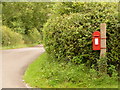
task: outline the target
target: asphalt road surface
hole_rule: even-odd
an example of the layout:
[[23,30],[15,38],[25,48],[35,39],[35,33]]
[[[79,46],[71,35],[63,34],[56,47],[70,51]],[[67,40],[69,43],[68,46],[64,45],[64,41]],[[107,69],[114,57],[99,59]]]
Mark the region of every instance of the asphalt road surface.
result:
[[39,55],[45,51],[43,47],[32,47],[30,48],[23,48],[17,49],[5,50],[1,50],[0,52],[2,52],[2,64],[3,62],[2,67],[2,88],[26,88],[25,82],[24,84],[22,78],[23,76],[25,71],[29,64],[33,62]]

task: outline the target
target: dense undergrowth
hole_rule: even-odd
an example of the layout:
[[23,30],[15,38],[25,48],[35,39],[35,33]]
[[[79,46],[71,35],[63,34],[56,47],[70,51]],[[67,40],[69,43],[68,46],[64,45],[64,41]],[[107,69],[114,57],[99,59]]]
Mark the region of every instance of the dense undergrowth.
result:
[[[92,69],[87,68],[84,64],[76,65],[75,65],[71,63],[61,62],[57,62],[48,57],[48,55],[47,53],[43,53],[39,58],[30,65],[25,73],[24,78],[23,78],[27,84],[28,83],[31,87],[40,88],[117,88],[118,86],[117,76],[117,72],[114,72],[112,77],[107,76],[109,75],[104,75],[100,77],[99,78],[99,74],[95,69],[91,68]],[[114,67],[110,67],[111,70]]]
[[[118,14],[117,3],[113,3],[103,2],[105,3],[97,2],[62,2],[60,3],[56,3],[53,7],[52,11],[52,15],[50,17],[44,25],[43,30],[43,36],[44,46],[46,51],[47,52],[42,55],[34,62],[28,68],[24,76],[25,82],[29,84],[29,85],[33,87],[44,88],[117,88],[118,86],[118,77],[119,69],[118,69],[120,61],[118,57],[119,53],[118,49],[120,45],[118,39],[120,38],[119,36],[119,32],[117,24],[118,24]],[[107,58],[99,59],[100,54],[99,56],[100,51],[93,51],[92,48],[92,33],[95,31],[100,31],[100,24],[102,23],[106,23],[107,25],[107,52],[106,54]],[[107,60],[107,74],[99,72],[99,68],[98,61],[102,61]],[[102,66],[105,63],[101,63]]]
[[40,33],[35,29],[29,31],[28,35],[23,35],[19,33],[12,31],[9,27],[5,26],[2,26],[0,30],[0,33],[3,33],[1,34],[2,36],[2,41],[0,42],[2,46],[3,47],[0,47],[2,49],[3,49],[18,48],[32,46],[36,45],[41,43]]
[[[108,68],[112,65],[114,65],[117,71],[120,64],[120,60],[119,57],[120,53],[119,53],[118,49],[120,46],[119,39],[118,41],[120,35],[117,24],[119,23],[118,18],[118,8],[115,6],[119,5],[116,3],[102,2],[104,3],[98,2],[89,2],[91,3],[85,2],[65,2],[56,4],[53,17],[50,18],[44,26],[43,30],[44,34],[44,43],[46,51],[46,52],[50,54],[50,57],[54,58],[54,60],[59,62],[60,61],[62,60],[68,62],[72,62],[76,64],[84,64],[88,67],[92,67],[90,66],[94,65],[97,71],[98,65],[99,64],[98,62],[100,54],[100,51],[96,51],[92,50],[92,33],[95,31],[100,31],[100,24],[102,23],[106,23],[107,27],[106,29],[107,43],[107,47],[106,60],[108,73],[112,73]],[[101,65],[105,64],[103,63],[103,61]]]
[[0,33],[3,33],[0,36],[3,39],[0,42],[1,43],[3,48],[10,48],[29,46],[36,44],[40,44],[42,41],[42,29],[43,25],[47,20],[49,16],[48,15],[50,12],[51,7],[52,3],[44,2],[39,3],[29,2],[3,2],[2,5],[2,25],[3,25],[1,29],[0,28]]

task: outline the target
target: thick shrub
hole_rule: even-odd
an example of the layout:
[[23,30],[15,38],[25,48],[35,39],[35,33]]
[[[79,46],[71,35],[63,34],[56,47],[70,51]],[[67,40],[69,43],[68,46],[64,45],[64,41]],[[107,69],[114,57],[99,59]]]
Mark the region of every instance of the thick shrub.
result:
[[[87,63],[87,65],[92,65],[90,64],[96,63],[97,59],[99,59],[99,51],[93,51],[92,48],[92,33],[95,31],[100,30],[100,26],[99,28],[100,23],[106,23],[107,25],[107,55],[108,63],[116,63],[119,61],[118,56],[118,48],[120,47],[119,42],[119,37],[118,33],[119,33],[117,26],[118,22],[118,13],[116,7],[117,4],[115,3],[76,3],[78,4],[73,3],[74,7],[72,6],[67,10],[69,11],[63,11],[64,13],[60,14],[63,16],[53,17],[55,18],[50,18],[48,21],[45,25],[43,30],[44,32],[44,38],[45,48],[46,50],[52,57],[58,59],[56,60],[61,60],[72,61],[78,64],[81,63]],[[79,9],[78,10],[80,11],[73,11],[75,10]],[[58,14],[62,11],[58,12],[57,10]],[[69,14],[72,13],[74,14]]]
[[28,34],[26,35],[24,35],[24,37],[25,43],[30,44],[36,43],[40,42],[42,37],[41,36],[37,29],[36,28],[32,28],[34,29],[28,30]]
[[103,17],[104,16],[106,15],[102,13],[104,13],[108,11],[108,13],[110,13],[117,10],[118,8],[118,3],[112,2],[113,3],[109,2],[63,2],[61,3],[57,3],[52,7],[54,7],[52,11],[53,13],[53,15],[58,15],[56,16],[61,15],[67,14],[68,15],[72,13],[78,13],[83,14],[95,12],[93,13],[97,12],[95,13],[101,13]]
[[15,32],[11,31],[11,29],[5,26],[2,26],[2,30],[1,28],[2,34],[2,45],[5,46],[9,46],[12,45],[10,46],[15,45],[23,44],[24,42],[22,39],[22,35],[19,34]]
[[33,28],[37,28],[37,29],[40,33],[43,27],[43,24],[46,23],[46,22],[50,15],[51,8],[54,3],[52,2],[42,2],[38,3],[30,2],[12,2],[6,3],[8,2],[3,2],[2,5],[3,9],[2,7],[2,24],[11,28],[12,30],[13,31],[14,31],[21,34],[25,35],[28,31],[29,30],[31,30]]

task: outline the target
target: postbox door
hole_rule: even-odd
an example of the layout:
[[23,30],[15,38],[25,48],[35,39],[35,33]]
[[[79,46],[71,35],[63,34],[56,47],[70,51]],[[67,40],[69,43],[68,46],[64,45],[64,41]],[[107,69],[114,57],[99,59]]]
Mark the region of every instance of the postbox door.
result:
[[92,40],[93,38],[92,42],[93,44],[92,47],[93,45],[93,50],[100,50],[100,32],[99,31],[95,31],[92,35],[93,35]]

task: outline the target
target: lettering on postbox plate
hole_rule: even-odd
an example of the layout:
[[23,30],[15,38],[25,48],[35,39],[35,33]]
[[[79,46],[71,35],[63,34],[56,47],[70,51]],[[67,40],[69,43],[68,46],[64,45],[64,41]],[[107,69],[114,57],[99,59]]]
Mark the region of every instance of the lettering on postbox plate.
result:
[[95,45],[98,45],[98,38],[95,38]]

